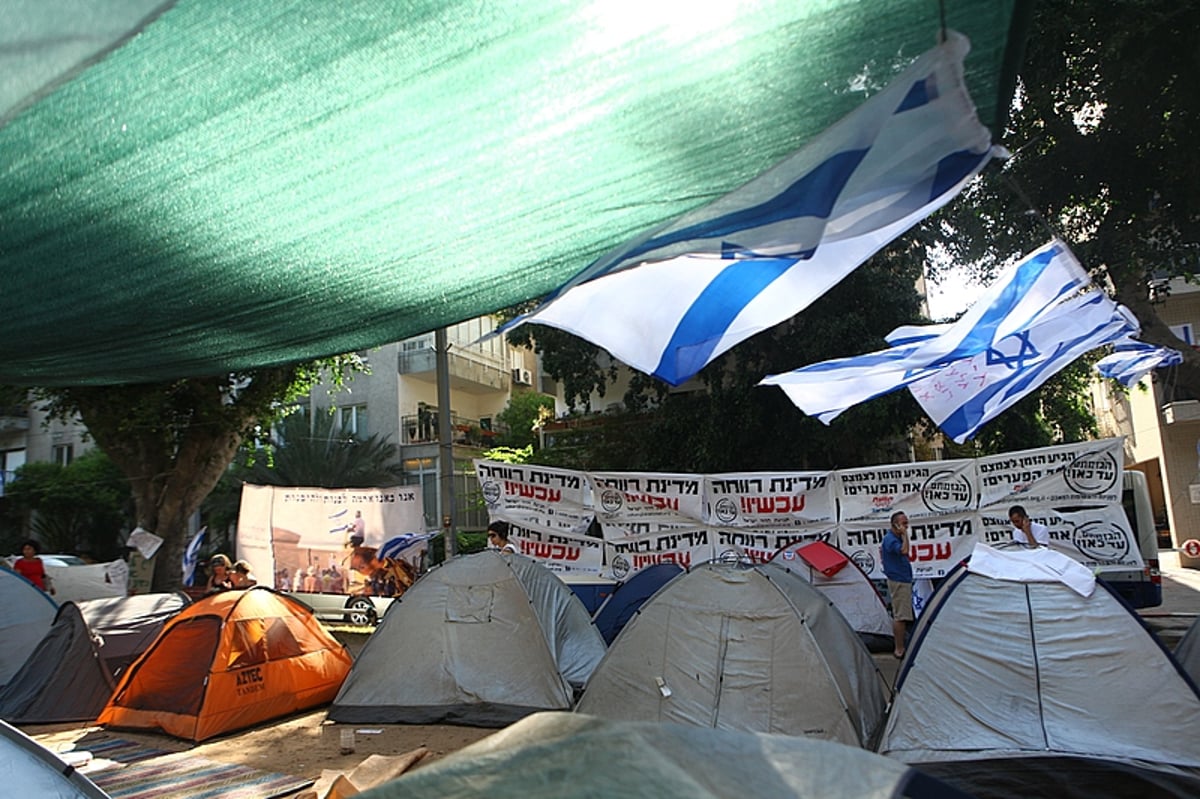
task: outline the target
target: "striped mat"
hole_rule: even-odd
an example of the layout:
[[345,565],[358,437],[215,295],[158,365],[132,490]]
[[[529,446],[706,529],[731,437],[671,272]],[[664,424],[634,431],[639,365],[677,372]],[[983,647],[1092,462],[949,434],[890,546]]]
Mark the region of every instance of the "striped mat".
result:
[[125,764],[133,763],[153,757],[169,754],[168,750],[161,749],[121,738],[116,738],[95,743],[88,743],[80,747],[93,755],[93,757],[110,760]]
[[[123,741],[87,747],[94,755],[128,764],[89,773],[88,777],[114,799],[270,799],[295,792],[313,783],[312,779],[258,770],[245,766],[220,763],[184,752],[170,753]],[[105,751],[106,744],[114,744]]]

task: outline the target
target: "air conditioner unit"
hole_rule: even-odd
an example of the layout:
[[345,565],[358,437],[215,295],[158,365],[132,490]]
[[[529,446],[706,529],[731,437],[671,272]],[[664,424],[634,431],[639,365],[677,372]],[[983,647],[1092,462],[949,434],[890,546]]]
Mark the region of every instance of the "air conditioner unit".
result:
[[524,385],[532,385],[532,375],[530,370],[522,368],[512,368],[512,381],[517,384]]

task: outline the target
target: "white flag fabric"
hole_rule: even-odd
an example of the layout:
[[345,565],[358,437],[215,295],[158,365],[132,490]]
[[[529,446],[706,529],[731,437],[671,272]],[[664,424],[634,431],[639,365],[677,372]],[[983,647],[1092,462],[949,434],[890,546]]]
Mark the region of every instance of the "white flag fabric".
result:
[[645,234],[598,260],[554,293],[540,308],[509,323],[504,331],[528,321],[557,327],[589,340],[628,365],[678,386],[735,344],[800,312],[881,248],[954,197],[1000,148],[992,148],[989,131],[979,122],[963,81],[963,60],[970,47],[964,35],[950,32],[946,41],[919,57],[892,83],[783,162],[736,191]]
[[189,542],[185,550],[182,561],[182,567],[183,585],[190,585],[198,562],[198,557],[199,551],[205,537],[207,528],[203,526]]
[[784,374],[768,376],[759,385],[778,385],[800,409],[827,424],[848,408],[930,376],[953,363],[984,353],[993,343],[1024,330],[1056,304],[1090,283],[1087,273],[1062,241],[1052,241],[1009,268],[999,279],[991,284],[959,320],[949,325],[905,326],[890,333],[886,339],[898,345],[889,349],[852,357],[819,362]]
[[1178,350],[1162,347],[1131,339],[1115,343],[1113,353],[1098,361],[1093,368],[1104,377],[1115,379],[1127,386],[1132,386],[1153,369],[1181,364],[1184,356]]

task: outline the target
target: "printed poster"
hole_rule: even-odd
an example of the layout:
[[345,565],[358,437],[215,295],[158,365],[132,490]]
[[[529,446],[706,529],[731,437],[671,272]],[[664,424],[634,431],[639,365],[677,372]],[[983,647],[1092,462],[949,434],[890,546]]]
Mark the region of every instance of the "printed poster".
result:
[[704,476],[691,474],[648,473],[587,473],[592,488],[596,517],[601,523],[605,540],[612,541],[641,536],[648,532],[705,526]]
[[834,482],[842,522],[861,522],[876,521],[886,529],[891,515],[896,511],[904,511],[911,520],[972,512],[978,507],[974,459],[915,462],[837,470]]
[[[978,522],[976,514],[965,513],[914,520],[910,515],[910,559],[915,579],[932,579],[944,577],[965,558],[969,556],[977,539],[976,529]],[[881,519],[876,522],[849,522],[841,525],[839,532],[839,546],[871,579],[880,580],[886,579],[881,563],[881,547],[884,536],[890,528],[889,519]]]
[[981,508],[1004,507],[1020,504],[1032,513],[1031,506],[1094,504],[1120,505],[1123,491],[1124,438],[1117,438],[1040,448],[977,458],[977,466]]
[[[259,583],[292,592],[391,596],[401,591],[394,572],[398,569],[415,573],[419,565],[407,560],[398,565],[379,558],[379,549],[398,536],[423,532],[423,507],[419,486],[355,489],[334,489],[245,485],[243,489],[239,520],[237,558],[249,560]],[[405,555],[419,556],[419,551]]]
[[706,520],[714,527],[767,529],[798,528],[835,522],[836,514],[831,475],[828,471],[772,473],[762,472],[717,474],[705,476],[705,492],[707,500]]
[[585,536],[594,517],[585,476],[581,472],[527,464],[510,464],[478,459],[473,462],[490,520],[502,520],[527,528],[566,535]]

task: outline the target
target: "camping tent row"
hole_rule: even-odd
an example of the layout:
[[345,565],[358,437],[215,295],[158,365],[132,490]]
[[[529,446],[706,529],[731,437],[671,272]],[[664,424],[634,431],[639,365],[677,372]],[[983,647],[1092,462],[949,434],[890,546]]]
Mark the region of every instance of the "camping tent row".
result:
[[1196,685],[1142,620],[1105,584],[1076,562],[1049,549],[1006,550],[977,545],[967,565],[956,570],[931,598],[917,624],[896,685],[897,693],[876,751],[923,769],[977,795],[1142,795],[1121,792],[1117,785],[1152,787],[1159,795],[1200,796],[1200,741],[1195,734],[1195,720],[1200,717],[1200,697]]
[[96,719],[112,695],[118,677],[158,636],[166,622],[185,607],[189,600],[181,593],[164,593],[63,603],[48,630],[13,676],[0,690],[0,718],[18,724],[90,721]]
[[[890,613],[880,594],[865,572],[840,549],[824,541],[812,541],[782,549],[772,559],[809,582],[830,600],[872,651],[892,648],[892,629]],[[618,583],[593,616],[593,621],[608,645],[612,644],[619,633],[644,603],[669,581],[685,571],[681,565],[663,562],[638,570],[626,581]]]
[[457,723],[498,727],[540,710],[566,710],[585,685],[577,710],[614,719],[671,721],[705,727],[806,735],[865,746],[879,727],[887,699],[887,688],[861,640],[829,600],[796,571],[777,564],[707,564],[682,573],[663,585],[639,610],[608,650],[579,600],[549,571],[524,556],[487,551],[454,559],[423,576],[389,612],[360,655],[329,711],[330,720],[347,723]]

